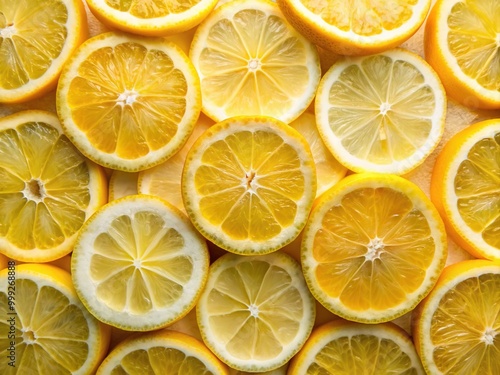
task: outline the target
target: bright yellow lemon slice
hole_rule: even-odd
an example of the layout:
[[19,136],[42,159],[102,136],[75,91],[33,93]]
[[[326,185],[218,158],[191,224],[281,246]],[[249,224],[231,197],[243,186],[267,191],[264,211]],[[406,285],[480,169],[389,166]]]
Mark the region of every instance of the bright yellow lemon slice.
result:
[[191,220],[201,233],[211,241],[222,248],[235,253],[248,254],[260,254],[272,252],[292,241],[299,233],[305,224],[316,193],[316,177],[314,160],[306,140],[296,131],[282,122],[270,117],[235,117],[216,124],[203,133],[192,146],[186,158],[181,185],[184,205]]
[[162,38],[148,38],[116,33],[104,33],[89,39],[79,47],[62,72],[57,91],[57,111],[66,134],[84,154],[96,162],[109,168],[132,172],[148,168],[165,160],[181,148],[191,133],[201,108],[200,88],[197,73],[188,58],[177,45]]

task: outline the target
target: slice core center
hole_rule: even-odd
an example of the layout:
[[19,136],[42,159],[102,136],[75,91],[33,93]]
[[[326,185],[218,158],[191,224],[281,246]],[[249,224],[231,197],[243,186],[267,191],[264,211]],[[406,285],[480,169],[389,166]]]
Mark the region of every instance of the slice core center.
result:
[[13,23],[9,23],[6,27],[0,30],[0,36],[3,38],[12,38],[12,36],[16,34],[16,30]]
[[259,315],[259,309],[257,305],[253,304],[250,304],[248,308],[250,312],[251,316],[255,317],[256,319]]
[[261,65],[262,65],[259,59],[257,58],[253,58],[249,60],[248,65],[248,69],[253,72],[259,69],[260,69]]
[[44,186],[42,182],[38,179],[31,179],[31,180],[25,183],[25,188],[23,192],[25,197],[30,200],[34,201],[38,203],[42,201],[46,196],[46,194]]
[[494,343],[495,338],[497,334],[497,333],[493,328],[489,327],[488,327],[483,334],[481,338],[481,341],[488,345],[493,345]]
[[380,259],[380,255],[384,250],[384,245],[381,239],[377,237],[373,239],[372,239],[368,245],[368,247],[367,245],[368,250],[364,258],[368,261],[372,261],[376,259]]
[[137,99],[139,95],[136,91],[132,90],[125,90],[124,92],[119,95],[116,101],[118,105],[122,106],[122,107],[126,105],[132,105]]

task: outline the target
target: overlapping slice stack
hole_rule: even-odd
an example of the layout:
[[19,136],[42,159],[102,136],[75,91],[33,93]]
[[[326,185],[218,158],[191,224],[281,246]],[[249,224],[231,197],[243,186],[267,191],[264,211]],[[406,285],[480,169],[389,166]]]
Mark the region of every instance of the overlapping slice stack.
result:
[[[78,48],[65,66],[56,94],[61,127],[54,115],[35,111],[0,120],[0,252],[24,261],[48,262],[66,267],[77,235],[70,275],[49,265],[17,265],[16,271],[16,369],[0,363],[0,374],[94,373],[107,349],[109,324],[113,326],[113,347],[126,336],[130,337],[115,347],[97,372],[104,374],[141,374],[162,371],[170,375],[243,374],[259,371],[271,375],[371,372],[423,373],[409,336],[386,320],[400,322],[413,314],[413,336],[424,368],[431,374],[499,374],[498,274],[500,169],[498,119],[469,127],[450,141],[436,161],[430,192],[453,240],[475,257],[497,259],[466,262],[447,268],[436,283],[446,260],[446,234],[437,212],[421,190],[395,173],[415,180],[430,167],[443,132],[446,98],[440,79],[452,99],[474,108],[499,109],[500,7],[497,0],[436,0],[425,31],[425,56],[430,66],[414,53],[393,48],[409,38],[422,24],[431,4],[429,0],[354,1],[264,0],[221,1],[215,11],[215,0],[178,2],[166,0],[87,0],[88,7],[104,25],[149,37],[113,32],[93,37]],[[52,89],[64,62],[85,37],[84,3],[74,0],[0,0],[0,103],[27,101]],[[0,355],[5,359],[8,327],[6,321],[12,262],[0,256]],[[315,306],[321,306],[324,320],[337,319],[313,331]],[[214,262],[210,270],[207,243],[198,231],[215,244]],[[302,268],[282,252],[296,254],[302,239]],[[107,171],[110,203],[97,211],[107,196],[103,170]],[[321,51],[323,68],[330,68],[321,82],[317,47]],[[212,119],[200,118],[204,126],[194,128],[201,109]],[[29,106],[53,105],[51,96]],[[204,343],[171,330],[196,334]],[[186,210],[192,223],[170,204]],[[483,117],[498,117],[496,112],[480,112]],[[316,94],[315,113],[307,113]],[[22,107],[0,106],[9,113]],[[469,125],[452,123],[448,130]],[[361,323],[347,322],[332,313]],[[157,331],[131,335],[131,331]],[[425,162],[425,168],[408,175]]]

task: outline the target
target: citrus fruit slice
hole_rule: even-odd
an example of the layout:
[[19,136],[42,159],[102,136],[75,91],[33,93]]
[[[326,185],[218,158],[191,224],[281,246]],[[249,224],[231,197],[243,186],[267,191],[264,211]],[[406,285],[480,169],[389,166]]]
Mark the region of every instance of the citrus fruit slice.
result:
[[13,259],[32,262],[44,262],[56,259],[71,252],[77,233],[83,224],[107,199],[107,182],[103,170],[80,154],[63,133],[58,118],[49,112],[31,110],[20,112],[0,119],[0,188],[0,252]]
[[316,98],[315,107],[318,129],[325,143],[339,162],[355,172],[374,172],[398,174],[405,174],[420,165],[438,145],[443,133],[446,109],[446,95],[437,75],[424,60],[414,53],[401,49],[396,49],[375,55],[341,59],[332,65],[321,81]]
[[431,290],[445,264],[447,253],[446,233],[438,212],[424,193],[413,183],[400,176],[366,173],[347,176],[319,198],[312,212],[303,233],[302,252],[302,264],[305,277],[310,289],[317,300],[333,313],[349,320],[365,323],[374,323],[392,320],[413,309]]
[[283,366],[302,346],[312,330],[315,317],[315,302],[306,285],[299,264],[288,255],[278,251],[270,254],[255,256],[245,256],[228,253],[216,260],[210,267],[207,284],[200,298],[196,308],[198,323],[202,337],[207,346],[224,362],[236,370],[255,372],[269,371]]
[[193,66],[187,57],[177,45],[162,38],[149,38],[116,33],[103,33],[89,39],[79,47],[63,69],[57,89],[57,111],[66,134],[84,154],[96,162],[109,168],[132,172],[148,168],[163,161],[180,149],[190,134],[200,112],[201,102],[199,80]]
[[349,0],[323,1],[318,2],[310,0],[278,0],[277,2],[287,19],[296,29],[316,44],[341,55],[363,55],[377,53],[398,46],[412,36],[424,22],[431,4],[431,0],[416,0],[412,1],[398,0],[388,2],[369,0],[371,1],[353,2]]
[[305,139],[295,130],[275,118],[258,116],[259,117],[236,117],[215,124],[201,135],[190,149],[185,162],[181,184],[184,205],[192,222],[203,235],[220,247],[231,252],[245,254],[260,254],[272,252],[292,241],[304,227],[316,193],[316,177],[313,157]]
[[450,235],[456,243],[476,257],[500,260],[500,119],[490,119],[473,124],[454,135],[445,145],[438,156],[431,176],[431,199],[441,214]]
[[424,44],[425,58],[440,76],[449,96],[453,99],[469,107],[489,109],[500,108],[500,24],[498,17],[500,10],[500,3],[495,0],[476,0],[470,1],[448,0],[437,0],[433,6],[426,23],[424,38]]
[[4,269],[0,274],[0,332],[2,339],[0,343],[0,373],[8,375],[19,374],[46,374],[61,375],[69,373],[83,375],[93,373],[107,352],[109,341],[109,327],[101,323],[90,314],[81,303],[73,289],[70,273],[53,266],[42,264],[24,264]]
[[72,275],[76,290],[82,301],[92,314],[105,323],[124,330],[146,331],[163,327],[178,320],[187,314],[194,306],[207,277],[209,260],[207,246],[204,238],[197,233],[183,214],[168,203],[156,197],[144,195],[132,195],[111,202],[104,206],[90,218],[80,232],[72,256]]
[[316,168],[317,180],[317,191],[316,196],[320,195],[342,179],[347,174],[347,168],[338,162],[333,156],[324,143],[318,131],[314,114],[309,112],[305,112],[289,124],[289,125],[299,132],[305,139],[309,145],[312,153]]
[[266,0],[238,0],[229,2],[214,10],[198,27],[193,39],[189,55],[198,72],[201,82],[203,112],[216,121],[239,115],[264,115],[274,117],[287,123],[299,116],[313,100],[321,74],[319,60],[316,47],[290,26],[274,3]]
[[191,0],[182,2],[170,0],[151,0],[147,1],[141,0],[120,1],[108,0],[86,0],[90,10],[96,18],[109,27],[118,29],[132,33],[148,36],[163,36],[175,34],[183,32],[195,27],[209,14],[216,4],[218,0]]
[[314,329],[310,337],[299,353],[292,359],[288,373],[290,375],[337,374],[335,375],[368,374],[405,374],[424,375],[425,373],[412,341],[406,332],[393,323],[383,323],[372,325],[368,325],[340,320],[336,320]]
[[41,2],[37,0],[15,1],[7,0],[0,0],[0,66],[0,103],[14,103],[27,101],[41,96],[56,87],[57,81],[64,64],[76,49],[87,37],[87,22],[85,9],[81,0],[51,0],[47,2]]
[[199,341],[188,335],[179,332],[163,330],[132,336],[116,346],[108,355],[99,367],[96,375],[121,374],[137,375],[150,374],[189,375],[229,375],[227,367]]
[[437,76],[424,60],[414,53],[401,49],[396,49],[376,55],[342,59],[332,65],[321,81],[316,98],[315,109],[318,129],[323,140],[337,160],[348,168],[356,172],[374,172],[400,174],[407,173],[422,163],[437,146],[443,133],[446,110],[446,95]]
[[500,357],[499,342],[500,326],[499,322],[500,308],[498,302],[500,298],[500,263],[487,260],[479,260],[475,259],[458,262],[445,268],[435,287],[413,313],[414,323],[413,337],[424,366],[429,374],[477,374],[492,375],[500,373]]
[[129,195],[133,195],[138,193],[138,172],[126,172],[118,170],[113,170],[109,179],[108,198],[109,202]]
[[158,196],[166,200],[182,211],[185,212],[181,191],[181,181],[182,171],[187,154],[194,141],[206,130],[213,124],[213,121],[204,115],[202,113],[193,131],[183,147],[173,156],[164,162],[156,166],[140,172],[138,177],[137,186],[139,193],[144,194],[148,194]]

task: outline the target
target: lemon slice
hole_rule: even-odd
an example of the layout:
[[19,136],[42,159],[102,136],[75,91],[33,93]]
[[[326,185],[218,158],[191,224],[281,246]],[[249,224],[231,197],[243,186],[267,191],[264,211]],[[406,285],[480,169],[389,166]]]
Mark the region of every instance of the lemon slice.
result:
[[137,336],[133,336],[121,343],[110,352],[97,371],[96,375],[121,374],[135,375],[152,374],[185,375],[229,375],[227,367],[199,341],[188,335],[179,332],[163,330],[146,333]]
[[302,251],[302,267],[307,282],[315,298],[332,312],[349,320],[365,323],[374,323],[392,320],[410,311],[430,292],[445,264],[447,253],[446,233],[438,212],[424,193],[410,181],[394,175],[365,173],[347,176],[332,188],[321,196],[315,205],[303,234]]
[[266,0],[238,0],[226,3],[214,10],[198,27],[193,39],[189,55],[199,74],[201,82],[203,112],[216,121],[239,115],[263,115],[275,117],[287,123],[298,117],[313,100],[321,74],[316,47],[289,25],[275,4]]
[[182,211],[185,212],[181,191],[181,181],[182,171],[187,154],[194,141],[206,130],[213,124],[213,121],[204,115],[202,113],[195,127],[182,149],[166,161],[154,167],[139,172],[137,184],[138,193],[158,196],[166,200]]
[[500,24],[498,17],[500,10],[500,3],[496,0],[475,0],[471,1],[445,0],[437,0],[434,5],[427,20],[424,37],[425,58],[440,76],[449,96],[458,102],[468,107],[490,109],[500,108]]
[[299,264],[287,255],[278,251],[271,254],[256,256],[243,256],[235,254],[225,254],[211,265],[206,287],[201,296],[196,308],[198,323],[202,337],[207,346],[224,362],[231,367],[241,371],[257,372],[268,371],[282,367],[300,349],[311,332],[315,317],[315,304],[302,275]]
[[133,172],[151,167],[165,160],[180,149],[191,133],[201,108],[199,80],[195,70],[188,58],[176,44],[163,38],[148,38],[116,33],[104,33],[91,38],[81,45],[65,66],[60,78],[57,91],[57,111],[66,134],[84,154],[96,162],[109,168]]
[[427,373],[439,375],[444,374],[477,374],[492,375],[500,373],[500,359],[499,342],[500,328],[498,320],[500,313],[500,263],[487,260],[465,260],[446,267],[432,292],[422,302],[413,313],[413,335],[416,347]]
[[93,317],[83,306],[75,293],[69,273],[51,265],[31,264],[24,264],[7,268],[0,272],[0,331],[2,335],[0,342],[0,374],[47,374],[60,375],[67,374],[84,375],[93,373],[106,354],[109,342],[109,328]]
[[424,375],[425,373],[412,341],[406,332],[393,323],[384,323],[372,325],[367,325],[340,320],[336,320],[325,324],[315,329],[304,346],[291,362],[288,375],[334,374],[339,375],[364,374],[405,374]]
[[374,172],[398,174],[407,173],[422,163],[436,147],[441,139],[444,128],[446,108],[446,95],[437,75],[424,60],[414,53],[400,48],[379,54],[365,57],[347,58],[335,62],[323,77],[318,90],[315,105],[315,110],[319,132],[325,143],[339,162],[355,172]]
[[473,124],[453,136],[445,145],[438,156],[432,173],[431,184],[431,199],[442,215],[450,235],[461,247],[476,257],[500,260],[500,119],[492,119]]
[[175,34],[183,32],[193,28],[199,24],[211,11],[215,6],[218,0],[191,0],[182,2],[170,0],[130,0],[126,1],[104,0],[85,0],[94,16],[106,25],[110,27],[137,34],[149,36],[162,36]]
[[333,156],[324,143],[318,131],[314,114],[309,112],[305,112],[290,124],[290,125],[302,135],[310,146],[316,168],[317,176],[317,191],[316,196],[319,196],[343,178],[347,172],[347,168],[338,162]]
[[197,233],[183,214],[161,199],[145,195],[132,195],[111,202],[104,206],[86,222],[79,236],[72,255],[72,275],[76,290],[82,301],[92,314],[105,323],[124,330],[146,331],[160,328],[173,323],[187,314],[194,306],[207,277],[209,258],[205,240]]
[[107,182],[103,170],[80,154],[63,133],[58,118],[49,112],[31,110],[20,112],[0,119],[0,217],[0,251],[7,256],[21,261],[44,262],[56,259],[70,252],[80,228],[83,224],[107,199]]
[[13,103],[22,102],[37,98],[55,88],[61,71],[65,63],[75,50],[87,37],[87,22],[85,9],[81,0],[51,0],[47,2],[41,2],[37,0],[14,1],[10,0],[0,0],[0,103]]
[[109,179],[108,198],[109,202],[129,195],[133,195],[138,193],[138,172],[126,172],[118,170],[113,170]]
[[416,0],[412,1],[402,0],[384,1],[370,0],[362,1],[340,0],[331,1],[295,0],[277,0],[278,4],[289,21],[295,28],[312,41],[322,47],[342,55],[363,55],[372,54],[384,51],[399,45],[411,37],[423,23],[431,5],[431,0]]
[[232,118],[216,124],[203,133],[192,146],[186,158],[181,184],[184,205],[192,222],[203,235],[220,247],[231,252],[243,254],[262,254],[274,251],[292,241],[304,227],[316,193],[316,177],[313,157],[305,139],[295,130],[275,118],[258,116]]

